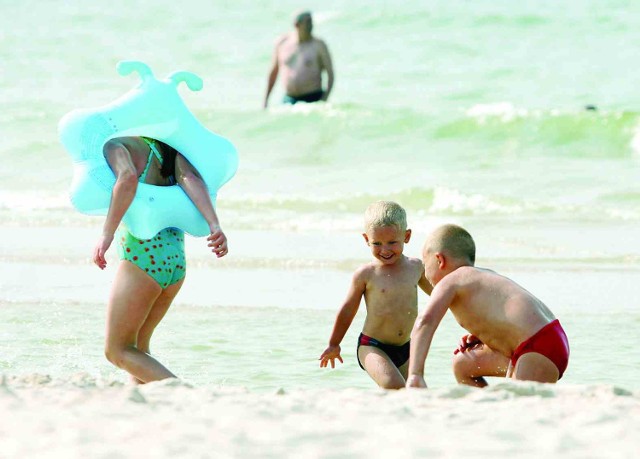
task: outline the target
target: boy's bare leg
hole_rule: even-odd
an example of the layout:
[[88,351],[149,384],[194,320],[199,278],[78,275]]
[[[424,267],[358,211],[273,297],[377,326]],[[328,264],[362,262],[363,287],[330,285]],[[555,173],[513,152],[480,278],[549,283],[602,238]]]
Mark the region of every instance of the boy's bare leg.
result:
[[559,371],[555,364],[549,359],[543,355],[535,352],[530,352],[520,356],[515,365],[510,373],[511,378],[518,380],[532,381],[546,383],[556,383],[559,378]]
[[371,377],[381,388],[388,389],[400,389],[405,387],[405,379],[399,370],[385,353],[376,347],[370,346],[360,346],[358,352],[358,356],[363,366]]
[[162,295],[162,290],[159,285],[138,267],[127,261],[122,261],[119,266],[114,281],[108,307],[105,349],[105,354],[110,362],[123,369],[142,382],[148,382],[176,376],[151,356],[137,349],[138,334],[146,320],[155,302]]
[[400,373],[405,381],[406,382],[408,376],[409,360],[406,361],[408,362],[406,362],[398,368],[400,372]]
[[488,385],[484,377],[505,377],[509,364],[509,358],[492,350],[487,346],[483,344],[479,344],[473,348],[469,348],[463,352],[459,352],[454,355],[452,364],[454,375],[458,383],[478,387],[484,387]]
[[[155,329],[164,317],[183,284],[185,278],[182,278],[180,281],[164,289],[153,305],[147,317],[138,334],[136,348],[145,353],[150,354],[150,343],[151,337]],[[131,378],[134,383],[140,384],[144,382],[132,376]]]

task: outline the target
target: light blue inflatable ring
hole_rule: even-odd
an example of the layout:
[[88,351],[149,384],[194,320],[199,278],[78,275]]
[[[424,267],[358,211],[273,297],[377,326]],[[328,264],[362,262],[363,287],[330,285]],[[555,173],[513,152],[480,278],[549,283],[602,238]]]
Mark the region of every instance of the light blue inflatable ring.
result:
[[[217,190],[235,175],[238,164],[237,152],[231,142],[205,128],[188,109],[180,97],[177,87],[183,80],[192,91],[199,91],[202,87],[202,80],[195,74],[182,71],[171,74],[164,80],[156,80],[147,64],[135,61],[123,61],[118,63],[117,72],[124,76],[136,71],[142,79],[139,85],[111,103],[94,109],[74,110],[64,116],[59,123],[59,139],[74,160],[74,170],[70,193],[71,202],[79,212],[90,215],[106,215],[109,207],[115,176],[103,154],[103,147],[108,140],[118,137],[133,136],[143,136],[159,140],[173,147],[186,157],[198,171],[207,185],[212,201],[215,206]],[[140,239],[149,239],[163,229],[169,227],[179,228],[194,236],[203,236],[209,234],[208,225],[193,203],[179,185],[157,186],[139,183],[135,197],[123,218],[124,223],[132,234]]]

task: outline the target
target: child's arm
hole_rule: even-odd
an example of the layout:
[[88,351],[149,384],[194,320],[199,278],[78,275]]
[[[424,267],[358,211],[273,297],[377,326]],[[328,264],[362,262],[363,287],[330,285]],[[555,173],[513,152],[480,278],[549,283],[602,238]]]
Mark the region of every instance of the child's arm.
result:
[[336,358],[343,363],[340,353],[340,344],[353,320],[359,307],[361,299],[366,287],[366,282],[363,269],[359,269],[353,274],[351,285],[345,301],[338,312],[328,346],[319,358],[320,362],[320,367],[327,367],[329,361],[331,361],[331,367],[334,368]]
[[418,286],[426,293],[429,295],[431,295],[433,288],[433,287],[430,282],[426,279],[425,273],[423,267],[421,276],[418,282]]
[[216,213],[210,198],[207,186],[198,172],[183,155],[178,154],[175,161],[176,179],[180,186],[186,193],[206,220],[210,230],[210,234],[207,238],[209,246],[218,258],[228,254],[227,240],[225,235],[222,230]]
[[115,232],[128,208],[133,200],[137,189],[138,179],[135,166],[133,162],[129,151],[124,144],[116,140],[111,140],[105,144],[103,151],[106,159],[116,177],[116,182],[113,188],[110,204],[103,228],[101,237],[94,249],[93,262],[101,269],[106,268],[106,262],[105,255],[113,240]]
[[416,321],[411,336],[410,359],[406,387],[427,387],[424,378],[424,369],[425,363],[433,336],[439,324],[444,316],[455,296],[455,288],[445,277],[433,290],[430,301],[422,315]]

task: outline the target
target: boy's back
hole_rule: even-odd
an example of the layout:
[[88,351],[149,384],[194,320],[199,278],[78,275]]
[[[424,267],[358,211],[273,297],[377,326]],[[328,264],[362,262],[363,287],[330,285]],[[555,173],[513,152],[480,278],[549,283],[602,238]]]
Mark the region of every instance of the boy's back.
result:
[[550,310],[538,299],[514,281],[491,270],[469,266],[462,266],[445,277],[434,291],[434,299],[438,290],[447,290],[454,295],[449,307],[459,324],[492,349],[506,356],[512,355],[518,345],[556,318]]

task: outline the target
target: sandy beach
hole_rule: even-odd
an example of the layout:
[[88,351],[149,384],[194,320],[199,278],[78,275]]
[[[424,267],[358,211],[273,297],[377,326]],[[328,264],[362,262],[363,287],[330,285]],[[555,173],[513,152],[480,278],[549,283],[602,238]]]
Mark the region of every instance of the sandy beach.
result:
[[180,381],[165,381],[134,388],[114,381],[97,380],[86,374],[78,373],[63,380],[41,375],[2,378],[0,389],[0,412],[11,413],[0,426],[0,457],[91,457],[96,458],[139,457],[231,458],[242,457],[278,458],[447,457],[517,457],[618,458],[633,457],[640,447],[640,396],[614,386],[553,386],[528,383],[499,384],[484,390],[455,386],[425,391],[410,390],[395,392],[350,389],[332,390],[302,389],[257,393],[241,388],[194,387]]

